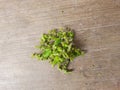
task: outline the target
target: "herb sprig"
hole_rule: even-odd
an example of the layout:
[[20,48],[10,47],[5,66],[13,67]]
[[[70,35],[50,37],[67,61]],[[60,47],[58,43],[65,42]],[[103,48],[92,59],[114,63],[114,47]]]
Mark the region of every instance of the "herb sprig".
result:
[[66,72],[70,72],[73,70],[69,69],[68,70],[69,63],[74,60],[75,57],[79,56],[84,54],[85,53],[81,50],[75,47],[73,40],[74,38],[74,32],[69,28],[62,28],[58,29],[54,29],[49,31],[48,34],[43,34],[43,36],[42,36],[40,41],[40,45],[36,47],[40,50],[40,53],[34,53],[33,56],[34,57],[38,59],[39,60],[49,60],[50,63],[53,67],[56,66],[59,68],[57,69],[64,71],[66,74]]

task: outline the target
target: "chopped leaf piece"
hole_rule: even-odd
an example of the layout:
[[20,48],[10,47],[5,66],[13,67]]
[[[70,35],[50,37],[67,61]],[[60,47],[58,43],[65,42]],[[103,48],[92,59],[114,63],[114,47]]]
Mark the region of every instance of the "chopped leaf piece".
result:
[[59,38],[56,39],[54,44],[57,45],[61,43],[61,39]]
[[43,57],[45,57],[46,58],[50,56],[51,52],[51,50],[50,49],[46,49],[43,53]]

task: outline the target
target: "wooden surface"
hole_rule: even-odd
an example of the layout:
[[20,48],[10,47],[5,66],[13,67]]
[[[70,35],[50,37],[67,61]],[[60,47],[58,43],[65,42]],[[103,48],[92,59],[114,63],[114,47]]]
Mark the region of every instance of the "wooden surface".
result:
[[[120,90],[120,0],[0,0],[0,90]],[[33,46],[38,45],[40,36],[46,32],[50,29],[55,28],[61,27],[64,26],[68,26],[74,29],[76,33],[76,37],[77,47],[81,46],[84,50],[88,50],[85,56],[76,58],[71,65],[75,70],[73,73],[66,75],[60,72],[56,68],[52,68],[47,62],[40,62],[35,59],[31,59],[31,55],[35,50]]]

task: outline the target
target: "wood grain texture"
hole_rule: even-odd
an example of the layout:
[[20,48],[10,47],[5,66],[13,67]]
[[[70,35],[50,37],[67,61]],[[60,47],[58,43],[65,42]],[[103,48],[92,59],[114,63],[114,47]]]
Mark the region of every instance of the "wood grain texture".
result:
[[[0,90],[120,90],[120,0],[0,0]],[[46,33],[49,29],[61,27],[63,26],[68,26],[74,29],[76,34],[75,41],[78,47],[81,47],[88,52],[82,57],[77,57],[71,65],[75,70],[73,73],[66,75],[60,72],[56,68],[52,68],[47,62],[41,62],[31,58],[31,54],[37,50],[33,47],[39,43],[39,39],[43,33]]]

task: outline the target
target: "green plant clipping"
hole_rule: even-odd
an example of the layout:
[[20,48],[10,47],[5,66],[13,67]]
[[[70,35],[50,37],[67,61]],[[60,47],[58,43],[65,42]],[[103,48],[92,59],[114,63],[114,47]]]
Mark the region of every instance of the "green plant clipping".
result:
[[38,48],[40,51],[40,53],[34,53],[33,56],[34,57],[38,59],[39,60],[48,60],[53,67],[56,66],[59,68],[57,69],[64,71],[65,73],[67,72],[71,72],[72,70],[68,68],[69,65],[71,61],[73,61],[75,57],[79,56],[84,54],[85,53],[81,50],[75,47],[73,40],[74,38],[74,32],[69,28],[61,28],[59,29],[54,29],[49,31],[48,34],[43,34],[43,36],[42,36],[40,41],[40,45],[39,45],[35,48]]

